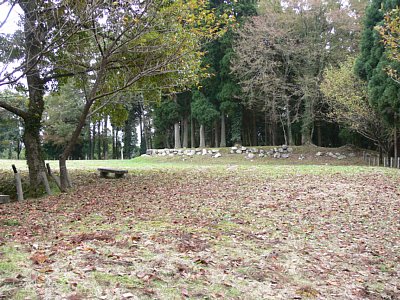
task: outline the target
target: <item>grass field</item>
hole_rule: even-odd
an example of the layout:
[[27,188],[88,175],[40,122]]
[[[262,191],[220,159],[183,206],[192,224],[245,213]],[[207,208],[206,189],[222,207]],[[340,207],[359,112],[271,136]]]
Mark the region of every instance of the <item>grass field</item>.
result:
[[[310,159],[285,161],[256,159],[251,161],[239,156],[224,157],[220,159],[197,157],[193,159],[171,158],[140,158],[127,161],[69,161],[75,187],[71,192],[0,206],[0,299],[262,299],[400,299],[400,176],[399,170],[365,167],[359,158],[342,162],[331,160],[317,160],[310,155]],[[95,170],[99,166],[125,168],[129,170],[128,177],[121,179],[100,179]],[[0,167],[6,175],[12,162],[0,160]],[[19,169],[24,170],[25,162],[17,162]],[[50,162],[55,169],[56,163]]]

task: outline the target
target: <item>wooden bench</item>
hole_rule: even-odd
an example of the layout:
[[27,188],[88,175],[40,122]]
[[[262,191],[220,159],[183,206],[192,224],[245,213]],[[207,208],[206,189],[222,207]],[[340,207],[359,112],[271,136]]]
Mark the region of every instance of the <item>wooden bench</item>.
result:
[[10,201],[10,196],[6,195],[0,195],[0,204],[9,203]]
[[98,170],[100,173],[100,177],[104,178],[108,178],[108,174],[110,173],[114,173],[115,174],[115,178],[121,178],[125,175],[124,174],[128,173],[128,170],[115,169],[107,168],[98,168]]

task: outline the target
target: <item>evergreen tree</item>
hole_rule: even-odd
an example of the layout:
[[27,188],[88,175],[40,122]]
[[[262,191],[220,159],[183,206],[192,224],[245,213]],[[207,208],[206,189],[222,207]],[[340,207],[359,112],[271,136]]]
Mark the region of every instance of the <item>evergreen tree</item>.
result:
[[355,69],[358,76],[368,82],[368,91],[371,104],[385,119],[388,124],[393,128],[394,155],[397,159],[397,131],[400,108],[400,85],[387,74],[387,69],[399,69],[399,63],[391,61],[382,41],[382,38],[376,27],[383,24],[384,18],[384,14],[389,11],[400,5],[400,0],[373,0],[367,8],[364,25],[361,43],[361,53],[356,63]]
[[153,120],[154,126],[156,130],[155,142],[156,148],[164,147],[171,148],[172,142],[172,135],[174,124],[179,121],[181,108],[178,102],[170,100],[164,100],[158,103],[154,109],[153,116]]
[[[204,59],[204,65],[208,65],[210,73],[214,75],[204,80],[201,84],[203,87],[201,91],[212,104],[219,110],[220,116],[220,125],[215,124],[215,133],[220,132],[220,140],[217,146],[225,147],[227,144],[227,127],[230,127],[230,139],[232,143],[241,142],[242,116],[243,106],[239,103],[238,98],[240,94],[240,89],[236,76],[231,73],[230,67],[230,63],[233,53],[233,42],[236,34],[232,28],[229,28],[223,36],[207,45],[206,50],[206,55]],[[222,14],[227,11],[232,11],[239,26],[244,21],[246,17],[256,15],[257,11],[257,1],[245,0],[229,1],[214,0],[210,2],[211,7],[215,9],[215,14]]]
[[206,147],[205,126],[209,126],[218,118],[219,114],[218,112],[205,95],[198,91],[194,91],[193,93],[192,114],[195,119],[199,122],[200,126],[200,147],[202,148]]

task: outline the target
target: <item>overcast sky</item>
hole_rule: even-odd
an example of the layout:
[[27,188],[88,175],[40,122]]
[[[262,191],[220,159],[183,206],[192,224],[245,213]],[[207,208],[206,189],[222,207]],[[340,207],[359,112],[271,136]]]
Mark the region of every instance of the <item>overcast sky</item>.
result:
[[[22,11],[18,5],[16,5],[11,12],[8,18],[6,23],[0,28],[0,33],[12,33],[18,28],[17,23],[17,22],[19,18],[18,13]],[[6,18],[8,13],[10,9],[10,6],[6,3],[0,5],[0,24],[2,24]]]

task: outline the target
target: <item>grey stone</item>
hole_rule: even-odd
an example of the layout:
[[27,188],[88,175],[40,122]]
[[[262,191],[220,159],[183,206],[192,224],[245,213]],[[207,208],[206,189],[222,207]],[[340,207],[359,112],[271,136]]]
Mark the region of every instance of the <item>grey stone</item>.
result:
[[237,150],[236,151],[237,154],[241,154],[242,152],[243,151],[239,149]]
[[264,153],[260,153],[259,156],[261,158],[265,157],[265,154]]
[[281,157],[281,153],[277,152],[275,153],[274,153],[273,157],[276,158],[280,158]]
[[238,150],[238,147],[234,146],[230,148],[232,149],[231,150],[235,151]]
[[217,153],[212,157],[217,158],[218,158],[222,156],[222,154],[218,152],[219,153]]
[[351,157],[355,157],[356,156],[355,153],[349,153],[348,156]]
[[288,146],[284,144],[284,146],[283,144],[281,148],[284,150],[287,150],[288,148]]
[[207,155],[207,149],[202,149],[202,155]]
[[324,153],[322,152],[318,152],[317,151],[316,156],[323,156]]
[[328,151],[327,156],[334,158],[337,158],[337,156],[331,152],[329,152]]
[[284,151],[284,149],[283,148],[279,148],[278,151],[279,153],[283,153]]
[[339,155],[337,158],[340,160],[348,158],[344,155]]
[[248,153],[247,158],[250,159],[254,159],[255,158],[255,154],[251,153]]
[[288,153],[292,153],[293,152],[293,148],[290,147],[287,149]]
[[286,159],[290,157],[291,156],[287,153],[285,153],[281,155],[281,158]]

